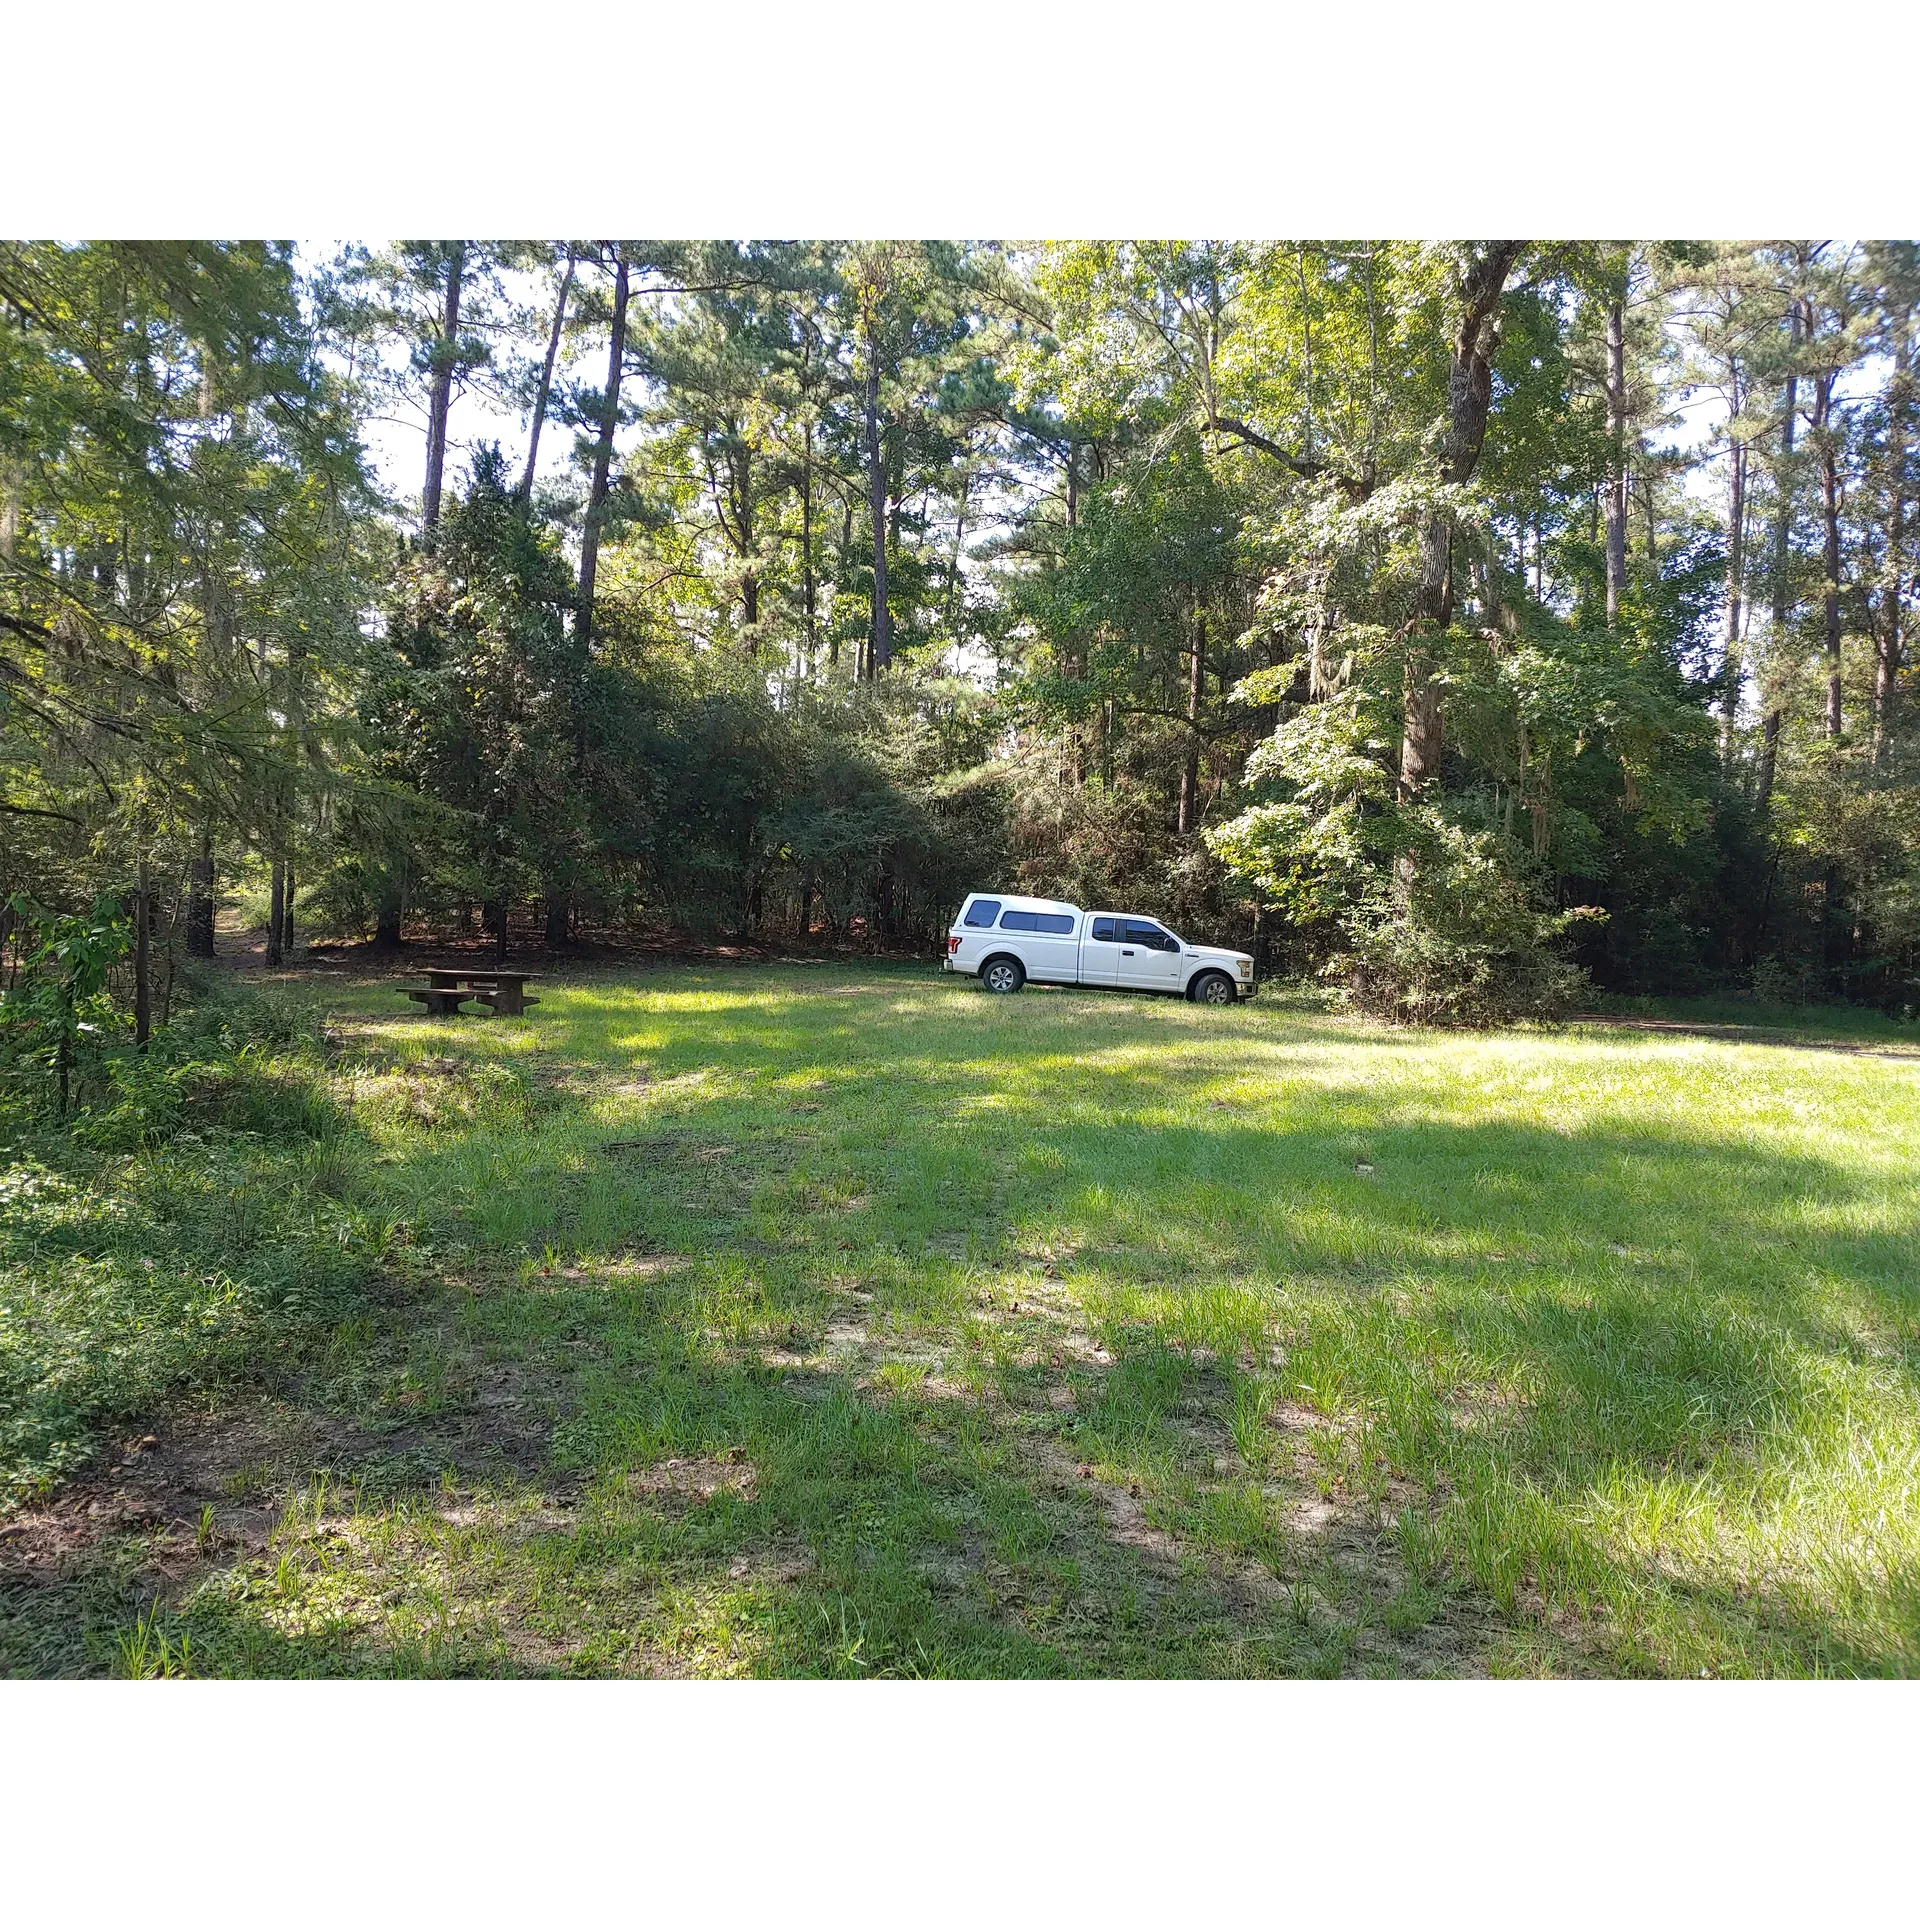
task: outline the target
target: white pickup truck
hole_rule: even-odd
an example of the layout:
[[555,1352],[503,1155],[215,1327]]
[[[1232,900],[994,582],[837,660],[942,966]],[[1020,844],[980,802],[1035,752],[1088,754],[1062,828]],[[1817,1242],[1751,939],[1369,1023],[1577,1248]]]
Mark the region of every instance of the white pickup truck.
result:
[[1012,895],[970,893],[949,931],[945,969],[976,975],[990,993],[1017,992],[1027,981],[1176,993],[1205,1005],[1226,1006],[1255,993],[1251,955],[1187,943],[1147,916],[1087,911],[1068,903]]

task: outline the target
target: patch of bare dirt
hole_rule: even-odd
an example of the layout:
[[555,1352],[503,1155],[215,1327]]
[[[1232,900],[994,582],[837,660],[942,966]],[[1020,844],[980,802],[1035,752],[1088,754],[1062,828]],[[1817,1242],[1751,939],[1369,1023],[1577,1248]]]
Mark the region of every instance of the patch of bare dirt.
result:
[[725,1453],[688,1459],[672,1459],[627,1474],[626,1487],[635,1494],[688,1506],[706,1504],[724,1489],[747,1501],[755,1498],[756,1472],[742,1449],[734,1448]]
[[812,1551],[803,1544],[790,1544],[779,1549],[739,1555],[729,1565],[728,1578],[736,1582],[770,1582],[777,1585],[789,1585],[803,1579],[814,1570],[815,1562]]
[[262,1398],[214,1411],[189,1407],[172,1411],[147,1432],[122,1440],[104,1462],[0,1522],[0,1584],[51,1586],[82,1576],[109,1548],[137,1544],[145,1583],[169,1592],[221,1565],[252,1558],[266,1549],[293,1496],[304,1492],[319,1474],[350,1483],[368,1471],[404,1479],[456,1469],[484,1475],[507,1463],[517,1477],[544,1467],[559,1391],[516,1370],[475,1369],[468,1358],[464,1388],[447,1408],[384,1432],[350,1424],[313,1405]]
[[1296,1402],[1284,1401],[1277,1402],[1265,1415],[1268,1423],[1285,1432],[1303,1433],[1327,1428],[1330,1424],[1324,1416]]
[[1180,1569],[1186,1554],[1175,1536],[1151,1524],[1146,1518],[1137,1484],[1124,1485],[1100,1476],[1091,1467],[1078,1462],[1052,1442],[1041,1438],[1032,1444],[1031,1453],[1044,1478],[1060,1489],[1076,1489],[1087,1495],[1100,1507],[1106,1532],[1113,1540],[1172,1570]]
[[263,1550],[278,1519],[285,1489],[308,1478],[304,1461],[336,1450],[342,1435],[322,1419],[263,1404],[221,1416],[185,1413],[122,1446],[116,1458],[39,1503],[16,1511],[0,1529],[0,1580],[46,1584],[69,1578],[114,1538],[140,1537],[149,1564],[164,1584],[199,1569],[211,1559]]
[[688,1256],[670,1253],[616,1255],[562,1266],[557,1269],[557,1277],[571,1282],[602,1284],[615,1281],[647,1282],[670,1277],[688,1269],[692,1263]]

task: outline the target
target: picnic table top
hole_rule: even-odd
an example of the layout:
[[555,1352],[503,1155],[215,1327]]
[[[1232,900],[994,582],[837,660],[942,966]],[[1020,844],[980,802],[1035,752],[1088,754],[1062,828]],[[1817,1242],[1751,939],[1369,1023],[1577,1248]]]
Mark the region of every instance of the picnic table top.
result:
[[536,972],[492,967],[450,967],[430,966],[423,969],[430,981],[466,982],[504,980],[523,981],[543,977]]

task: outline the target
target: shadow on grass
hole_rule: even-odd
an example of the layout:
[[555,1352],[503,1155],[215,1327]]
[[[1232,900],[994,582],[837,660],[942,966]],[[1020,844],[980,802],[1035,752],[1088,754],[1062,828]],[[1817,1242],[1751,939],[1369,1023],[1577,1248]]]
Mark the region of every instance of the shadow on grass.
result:
[[[1437,1117],[1408,1081],[1435,1044],[1407,1035],[1033,994],[1007,1009],[887,976],[796,988],[733,973],[674,975],[671,991],[580,985],[522,1030],[379,1028],[375,1042],[399,1056],[514,1060],[541,1092],[515,1120],[390,1132],[375,1186],[417,1240],[412,1291],[287,1390],[363,1437],[285,1461],[277,1496],[295,1503],[316,1463],[356,1490],[342,1512],[308,1515],[220,1573],[169,1590],[201,1671],[1201,1673],[1475,1670],[1529,1629],[1617,1672],[1911,1671],[1920,1645],[1914,1464],[1915,1208],[1912,1190],[1853,1163],[1691,1121]],[[1359,1058],[1368,1077],[1326,1087],[1311,1076]],[[95,1610],[126,1632],[125,1580]]]
[[[1042,1068],[1007,1085],[1008,1026],[889,1036],[888,1071],[921,1094],[908,1131],[889,1134],[856,1244],[865,1256],[893,1249],[892,1290],[940,1320],[943,1275],[912,1254],[938,1238],[963,1236],[979,1257],[1064,1254],[1111,1346],[1172,1338],[1237,1374],[1281,1343],[1280,1386],[1361,1409],[1389,1470],[1465,1516],[1441,1543],[1484,1589],[1510,1607],[1530,1583],[1565,1592],[1638,1630],[1630,1589],[1651,1582],[1683,1617],[1711,1603],[1725,1619],[1661,1621],[1642,1653],[1655,1666],[1702,1640],[1722,1663],[1906,1670],[1916,1642],[1899,1602],[1915,1563],[1911,1447],[1916,1243],[1912,1191],[1817,1155],[1655,1123],[1558,1127],[1487,1120],[1396,1122],[1396,1089],[1291,1090],[1283,1110],[1252,1126],[1234,1115],[1173,1125],[1141,1115],[1195,1105],[1222,1065],[1213,1054],[1140,1066],[1176,1010],[1152,1008],[1157,1020],[1078,1019],[1050,1037],[1072,1061],[1071,1086]],[[732,1005],[717,1031],[636,1045],[668,1073],[728,1060],[774,1077],[818,1070],[865,1035],[851,1020],[795,1023],[791,1008]],[[1419,1050],[1410,1036],[1320,1032],[1272,1038],[1243,1014],[1243,1033],[1265,1057]],[[738,1138],[768,1113],[764,1089],[717,1090],[694,1110],[704,1138]],[[541,1186],[544,1228],[578,1245],[583,1217],[564,1206],[565,1180],[592,1165],[578,1156]],[[838,1141],[794,1140],[800,1182],[866,1144],[857,1112]],[[1856,1644],[1837,1628],[1843,1589],[1884,1592],[1883,1618]],[[1730,1563],[1735,1577],[1717,1584],[1664,1569],[1676,1546]],[[1871,1535],[1880,1563],[1843,1577],[1847,1550]],[[1745,1506],[1747,1540],[1711,1542],[1728,1515]],[[657,1213],[626,1224],[690,1248]],[[999,1121],[963,1104],[968,1090],[1000,1102]],[[1860,1458],[1860,1417],[1885,1428]],[[783,1209],[777,1189],[749,1204],[777,1217]]]

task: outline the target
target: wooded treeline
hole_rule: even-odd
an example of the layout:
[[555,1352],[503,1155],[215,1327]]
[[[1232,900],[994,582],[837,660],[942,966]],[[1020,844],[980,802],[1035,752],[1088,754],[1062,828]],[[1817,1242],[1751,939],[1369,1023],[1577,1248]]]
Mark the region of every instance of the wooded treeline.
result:
[[[99,928],[122,1010],[145,1033],[226,902],[264,926],[272,962],[314,937],[568,943],[636,931],[928,949],[966,887],[989,884],[1152,908],[1290,969],[1333,968],[1360,1004],[1401,1018],[1472,1019],[1564,1006],[1585,980],[1626,991],[1740,990],[1920,1005],[1920,777],[1906,644],[1916,596],[1914,243],[686,243],[466,241],[305,253],[287,244],[0,244],[0,870],[11,971]],[[424,416],[425,458],[397,495],[366,452],[376,421]]]

